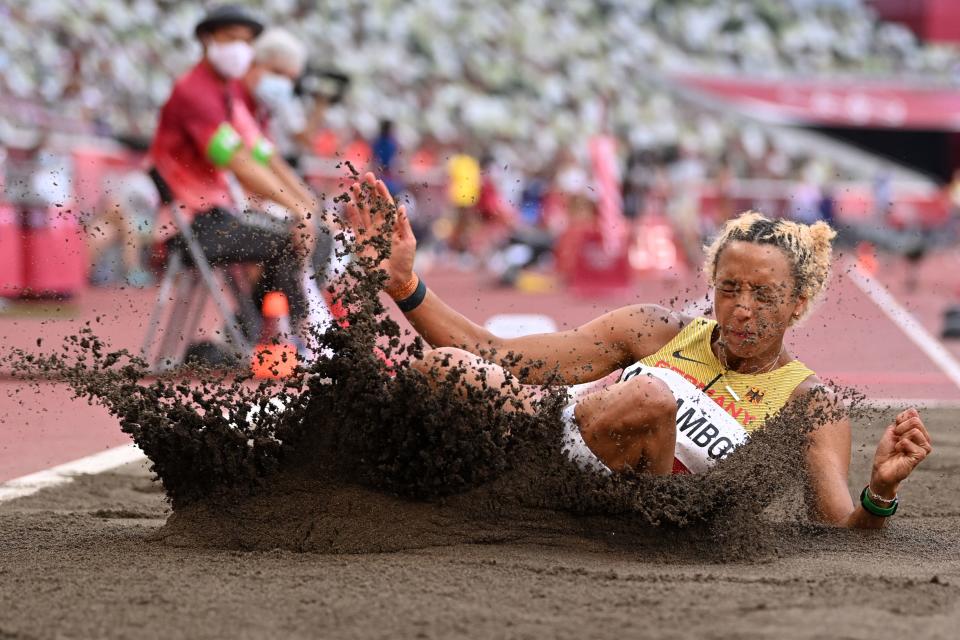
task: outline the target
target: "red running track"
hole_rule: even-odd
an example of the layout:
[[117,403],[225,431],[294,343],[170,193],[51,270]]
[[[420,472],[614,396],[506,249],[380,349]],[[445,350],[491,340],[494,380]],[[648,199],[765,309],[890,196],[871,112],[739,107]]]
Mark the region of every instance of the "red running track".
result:
[[[839,269],[823,302],[805,323],[793,331],[788,340],[789,348],[824,378],[855,387],[874,399],[906,398],[960,402],[960,389]],[[24,384],[5,379],[0,386],[0,482],[77,459],[128,442],[114,419],[101,408],[76,399],[63,384]],[[430,286],[455,308],[480,324],[496,313],[539,313],[551,316],[560,328],[574,327],[610,309],[637,302],[657,302],[679,310],[703,299],[707,287],[695,276],[638,281],[631,291],[600,299],[577,298],[561,291],[542,294],[527,294],[492,287],[482,276],[438,267],[425,276]],[[73,312],[58,318],[0,317],[0,339],[5,347],[36,348],[36,338],[43,338],[43,349],[55,349],[62,340],[89,320],[112,347],[138,348],[155,291],[101,289],[88,291],[72,305]],[[912,309],[920,309],[918,316],[927,329],[937,331],[933,310],[940,307],[944,284],[910,292],[897,291],[894,271],[890,288]],[[942,268],[922,275],[923,283],[947,279]]]

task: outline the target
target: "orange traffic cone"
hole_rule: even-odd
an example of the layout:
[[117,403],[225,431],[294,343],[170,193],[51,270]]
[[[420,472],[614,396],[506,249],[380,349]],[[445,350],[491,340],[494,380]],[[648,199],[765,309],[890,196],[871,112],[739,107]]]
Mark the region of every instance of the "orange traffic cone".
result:
[[264,298],[262,310],[263,322],[258,343],[254,348],[251,360],[251,369],[255,377],[277,379],[287,377],[292,374],[298,363],[296,346],[290,340],[289,301],[281,291],[268,292]]

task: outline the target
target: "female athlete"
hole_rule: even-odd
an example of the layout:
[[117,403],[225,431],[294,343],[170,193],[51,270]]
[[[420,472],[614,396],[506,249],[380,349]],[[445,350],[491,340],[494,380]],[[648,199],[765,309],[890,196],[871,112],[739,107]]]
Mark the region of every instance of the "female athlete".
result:
[[[507,339],[497,337],[449,307],[412,272],[416,242],[402,204],[391,231],[391,256],[380,265],[388,275],[386,289],[431,348],[415,366],[422,371],[466,366],[465,384],[485,384],[515,395],[523,411],[535,411],[536,389],[556,373],[570,388],[571,402],[564,411],[565,453],[580,466],[611,474],[629,468],[657,474],[700,472],[724,457],[788,403],[816,396],[838,405],[814,373],[789,353],[783,341],[786,331],[804,317],[828,283],[834,232],[825,224],[804,225],[747,212],[728,222],[708,249],[704,268],[714,292],[714,320],[690,317],[657,305],[637,304],[611,311],[573,330]],[[815,517],[824,522],[851,528],[878,528],[898,509],[898,487],[932,451],[930,435],[916,409],[902,411],[886,429],[875,451],[870,479],[855,503],[846,486],[851,453],[851,424],[843,411],[828,412],[812,432],[806,457]],[[358,241],[364,243],[384,229],[384,214],[394,203],[384,183],[368,172],[355,186],[345,212]],[[521,353],[525,362],[542,361],[545,366],[501,365],[484,360],[480,353]],[[621,372],[606,385],[595,382]],[[367,243],[365,253],[376,251]]]

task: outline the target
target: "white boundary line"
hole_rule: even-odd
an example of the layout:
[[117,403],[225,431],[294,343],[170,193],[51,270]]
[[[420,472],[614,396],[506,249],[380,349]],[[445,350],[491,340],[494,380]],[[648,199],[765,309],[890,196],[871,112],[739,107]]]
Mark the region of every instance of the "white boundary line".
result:
[[144,453],[135,445],[131,444],[114,448],[42,471],[34,473],[10,480],[0,485],[0,502],[31,495],[43,489],[71,482],[77,475],[101,473],[123,465],[144,459]]
[[950,352],[919,323],[914,316],[895,299],[883,285],[864,272],[858,266],[854,266],[846,273],[849,279],[893,322],[897,325],[912,342],[931,359],[956,386],[960,389],[960,365]]

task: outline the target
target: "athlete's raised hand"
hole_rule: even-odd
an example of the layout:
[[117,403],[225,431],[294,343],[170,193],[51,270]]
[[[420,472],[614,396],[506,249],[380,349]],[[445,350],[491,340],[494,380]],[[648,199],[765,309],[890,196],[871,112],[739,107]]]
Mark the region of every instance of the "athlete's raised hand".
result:
[[390,256],[378,265],[388,274],[387,288],[408,282],[412,276],[416,243],[404,205],[397,206],[383,181],[376,178],[373,173],[368,172],[350,187],[350,198],[345,207],[346,217],[356,239],[360,256],[375,258],[380,250],[378,239],[386,240],[391,248]]
[[895,421],[887,427],[877,447],[874,459],[871,480],[871,488],[882,495],[895,493],[899,484],[932,452],[931,438],[916,409],[911,408],[896,416]]

